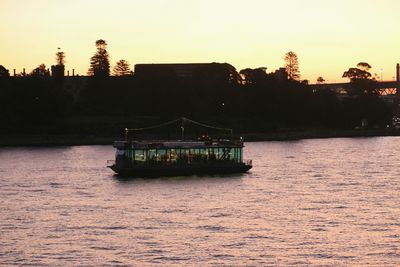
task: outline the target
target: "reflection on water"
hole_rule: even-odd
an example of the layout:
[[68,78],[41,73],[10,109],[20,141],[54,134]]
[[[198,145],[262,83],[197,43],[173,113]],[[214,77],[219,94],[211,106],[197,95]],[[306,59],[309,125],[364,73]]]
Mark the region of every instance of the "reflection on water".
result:
[[105,168],[106,161],[114,156],[113,148],[108,146],[91,146],[48,148],[0,148],[0,265],[71,265],[94,266],[155,265],[202,266],[206,265],[249,266],[282,265],[400,265],[400,259],[400,138],[383,137],[379,138],[339,139],[324,139],[284,142],[268,142],[246,143],[245,157],[253,159],[253,169],[249,173],[231,176],[180,177],[151,179],[122,179],[114,176],[111,170]]

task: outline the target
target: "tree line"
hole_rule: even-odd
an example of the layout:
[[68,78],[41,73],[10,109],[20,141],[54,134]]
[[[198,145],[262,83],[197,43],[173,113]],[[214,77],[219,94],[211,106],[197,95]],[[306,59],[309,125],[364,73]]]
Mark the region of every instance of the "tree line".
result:
[[[327,128],[352,128],[360,126],[362,120],[367,120],[370,127],[385,127],[391,122],[392,110],[378,97],[379,93],[374,86],[374,81],[368,71],[370,67],[368,63],[361,63],[356,67],[344,72],[343,77],[349,78],[353,85],[346,99],[339,99],[335,93],[328,90],[312,90],[306,81],[301,81],[297,54],[291,51],[285,55],[285,74],[283,78],[275,73],[267,73],[266,68],[248,68],[238,71],[231,65],[226,63],[212,63],[197,67],[190,78],[182,79],[172,73],[154,72],[150,77],[133,75],[128,62],[120,59],[112,71],[116,77],[110,76],[111,72],[106,40],[96,40],[96,53],[90,59],[89,77],[75,102],[71,93],[64,89],[62,77],[42,78],[50,75],[44,64],[33,70],[26,79],[10,79],[6,69],[0,65],[0,119],[3,132],[22,131],[43,127],[51,129],[62,129],[65,121],[72,117],[87,116],[109,116],[120,117],[155,116],[163,120],[184,116],[205,121],[219,121],[224,125],[228,125],[241,131],[268,131],[292,128],[322,127]],[[65,54],[59,51],[56,55],[56,65],[52,66],[52,71],[64,71]],[[323,77],[318,78],[323,84]]]

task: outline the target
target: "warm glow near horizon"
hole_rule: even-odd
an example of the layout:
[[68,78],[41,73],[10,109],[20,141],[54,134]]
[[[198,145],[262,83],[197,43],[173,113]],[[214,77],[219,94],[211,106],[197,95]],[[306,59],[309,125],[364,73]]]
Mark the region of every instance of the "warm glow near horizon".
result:
[[340,82],[345,80],[341,78],[344,71],[362,61],[367,62],[373,67],[371,71],[380,77],[383,68],[383,80],[394,80],[396,63],[400,62],[400,17],[397,13],[400,9],[400,1],[396,0],[306,0],[302,1],[282,0],[278,1],[260,0],[237,1],[233,0],[158,0],[140,1],[132,0],[96,1],[92,0],[82,1],[27,0],[23,1],[7,0],[0,0],[0,64],[9,69],[11,75],[14,68],[20,73],[24,67],[29,72],[43,62],[48,67],[55,63],[55,54],[59,46],[66,54],[66,70],[75,69],[75,73],[85,75],[89,66],[89,59],[95,52],[95,41],[100,38],[107,41],[112,65],[120,59],[126,59],[132,66],[139,63],[165,63],[226,62],[232,64],[238,71],[244,68],[267,67],[268,73],[284,65],[283,57],[286,52],[293,51],[297,53],[300,65],[301,78],[314,83],[319,75],[329,82]]

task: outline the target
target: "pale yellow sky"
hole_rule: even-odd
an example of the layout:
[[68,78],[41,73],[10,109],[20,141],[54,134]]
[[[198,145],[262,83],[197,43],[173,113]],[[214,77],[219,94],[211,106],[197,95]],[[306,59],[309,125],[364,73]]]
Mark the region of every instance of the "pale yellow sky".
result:
[[55,63],[55,55],[58,46],[66,53],[66,70],[75,69],[75,73],[85,75],[89,65],[89,59],[95,52],[95,41],[101,38],[107,41],[112,65],[120,59],[125,59],[132,65],[139,63],[227,62],[235,66],[238,71],[244,68],[266,67],[269,72],[283,66],[283,55],[291,50],[298,54],[302,79],[308,79],[313,83],[319,75],[329,82],[340,82],[344,71],[362,61],[367,62],[373,66],[372,73],[380,74],[380,69],[383,69],[383,80],[392,79],[395,75],[395,66],[400,60],[400,0],[394,0],[252,0],[241,1],[231,0],[118,0],[109,1],[95,0],[0,0],[0,64],[11,70],[15,69],[19,72],[25,67],[28,72],[43,62],[47,67]]

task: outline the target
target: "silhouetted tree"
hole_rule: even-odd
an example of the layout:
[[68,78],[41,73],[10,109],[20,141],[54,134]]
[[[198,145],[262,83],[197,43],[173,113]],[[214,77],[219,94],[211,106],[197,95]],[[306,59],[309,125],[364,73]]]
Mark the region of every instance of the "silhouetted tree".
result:
[[132,70],[131,72],[130,64],[125,60],[122,59],[117,62],[115,67],[113,68],[113,72],[115,76],[121,76],[132,75]]
[[325,81],[326,80],[322,77],[320,75],[317,79],[317,84],[323,84]]
[[301,84],[308,85],[309,84],[309,80],[305,79],[306,80],[303,80],[302,79]]
[[356,68],[349,68],[348,71],[345,71],[342,76],[344,78],[349,78],[351,82],[352,81],[362,79],[368,79],[372,76],[370,72],[367,71],[372,67],[367,63],[363,62],[359,63],[358,63]]
[[368,126],[377,126],[384,127],[389,124],[392,114],[390,109],[378,96],[380,92],[376,84],[376,80],[372,79],[372,74],[368,71],[371,67],[367,62],[359,62],[355,68],[350,68],[344,72],[342,77],[348,78],[350,79],[351,89],[347,92],[351,95],[355,96],[355,98],[349,99],[344,103],[348,114],[352,113],[353,125],[360,125],[362,121],[367,121]]
[[357,64],[357,66],[360,70],[361,69],[365,71],[368,71],[372,68],[371,65],[365,62],[361,62]]
[[57,49],[59,50],[56,54],[56,59],[57,65],[62,66],[60,65],[65,65],[65,53],[61,51],[60,52],[60,48]]
[[354,95],[375,94],[379,94],[379,91],[376,86],[376,81],[373,79],[371,79],[372,75],[368,70],[372,67],[367,63],[361,62],[357,64],[357,67],[350,68],[342,74],[342,78],[349,78],[351,83],[351,89],[352,89],[349,93]]
[[40,64],[38,67],[33,70],[32,71],[29,75],[31,76],[40,77],[48,77],[50,76],[50,72],[49,71],[46,67],[45,64]]
[[239,72],[242,77],[245,84],[256,84],[264,82],[267,77],[266,69],[268,68],[264,67],[259,67],[261,68],[252,69],[248,68],[244,69]]
[[107,44],[105,40],[100,39],[95,42],[97,51],[94,56],[91,57],[90,63],[90,67],[88,71],[88,75],[92,76],[105,77],[110,75],[110,70],[109,55],[106,49],[107,48]]
[[3,65],[0,65],[0,77],[8,77],[10,76],[9,71],[10,70],[6,69]]
[[287,52],[284,57],[285,63],[285,68],[288,74],[290,80],[299,80],[300,78],[299,66],[297,54],[292,51],[289,52]]

